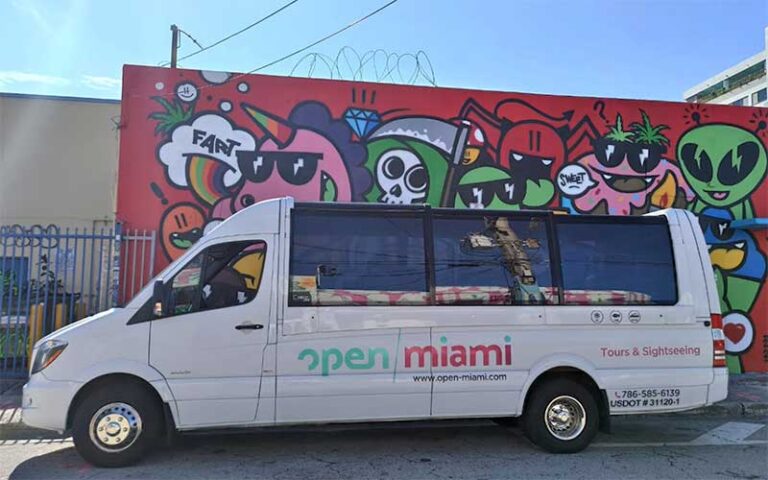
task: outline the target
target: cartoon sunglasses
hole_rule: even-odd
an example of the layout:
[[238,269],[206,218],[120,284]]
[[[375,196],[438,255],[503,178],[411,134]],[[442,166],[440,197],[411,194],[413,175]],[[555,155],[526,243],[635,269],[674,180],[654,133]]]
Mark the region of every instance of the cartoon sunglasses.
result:
[[457,186],[457,192],[464,204],[473,208],[479,208],[481,204],[483,208],[487,208],[493,201],[494,197],[496,197],[505,204],[516,205],[521,203],[525,193],[515,181],[511,179],[502,179],[494,181]]
[[735,231],[730,225],[730,220],[723,219],[700,214],[698,218],[702,232],[707,233],[708,229],[717,240],[724,241],[729,240],[734,235]]
[[615,167],[622,163],[623,159],[626,157],[628,164],[633,171],[640,174],[648,173],[659,165],[662,156],[666,151],[666,147],[661,145],[638,144],[623,142],[618,142],[603,138],[599,138],[592,141],[594,153],[599,163],[605,167]]
[[298,152],[273,152],[251,151],[238,151],[237,155],[240,172],[245,180],[255,183],[265,182],[271,176],[276,163],[279,175],[285,181],[293,185],[303,185],[310,181],[314,176],[317,170],[318,163],[323,157],[321,153]]

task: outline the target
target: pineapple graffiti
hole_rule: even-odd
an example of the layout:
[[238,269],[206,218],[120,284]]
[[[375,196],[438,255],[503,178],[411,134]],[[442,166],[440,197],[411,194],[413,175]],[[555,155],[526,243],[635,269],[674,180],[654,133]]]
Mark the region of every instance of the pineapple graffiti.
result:
[[575,164],[582,165],[593,182],[593,187],[572,202],[573,208],[580,213],[623,215],[634,215],[646,213],[653,207],[658,208],[676,207],[684,208],[693,197],[691,191],[682,180],[679,168],[670,160],[665,157],[670,140],[661,132],[670,128],[666,125],[653,125],[647,114],[641,110],[642,121],[633,123],[627,127],[621,114],[616,114],[616,120],[607,134],[592,141],[593,151],[577,160]]

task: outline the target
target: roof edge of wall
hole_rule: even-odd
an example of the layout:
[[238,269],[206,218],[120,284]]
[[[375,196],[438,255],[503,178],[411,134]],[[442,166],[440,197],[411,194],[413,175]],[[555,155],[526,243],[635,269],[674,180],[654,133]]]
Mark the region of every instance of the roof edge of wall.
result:
[[54,95],[28,94],[20,93],[0,92],[0,98],[21,99],[47,100],[54,101],[64,101],[88,103],[111,104],[119,104],[122,102],[117,99],[103,99],[87,97],[60,96]]

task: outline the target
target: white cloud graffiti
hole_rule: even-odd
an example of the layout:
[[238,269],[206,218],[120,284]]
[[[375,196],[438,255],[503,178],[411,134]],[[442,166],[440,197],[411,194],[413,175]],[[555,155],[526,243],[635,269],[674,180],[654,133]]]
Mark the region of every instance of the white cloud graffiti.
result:
[[171,135],[171,140],[163,145],[159,150],[159,158],[166,167],[168,176],[173,184],[180,187],[187,187],[186,167],[189,154],[201,154],[209,156],[227,164],[233,168],[224,175],[224,182],[227,187],[234,185],[240,177],[236,154],[237,150],[254,150],[256,141],[247,131],[234,128],[226,118],[213,114],[206,114],[195,119],[192,125],[183,125],[176,128]]

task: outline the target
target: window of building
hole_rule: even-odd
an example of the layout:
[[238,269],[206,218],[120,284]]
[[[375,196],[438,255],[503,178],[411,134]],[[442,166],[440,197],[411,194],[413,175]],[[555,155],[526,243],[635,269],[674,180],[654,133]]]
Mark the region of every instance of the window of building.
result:
[[747,98],[746,96],[732,102],[731,103],[730,105],[735,106],[748,106],[748,96]]
[[423,220],[419,215],[366,212],[323,212],[294,210],[290,268],[290,305],[424,305],[428,303],[428,287]]
[[261,281],[266,255],[266,244],[262,241],[246,241],[213,245],[196,256],[174,276],[171,285],[171,313],[177,315],[240,305],[250,302],[257,294]]
[[564,219],[556,223],[562,268],[564,299],[565,304],[615,305],[628,304],[674,304],[677,300],[676,280],[671,240],[667,224],[636,224],[620,222],[608,223],[604,221],[588,222],[570,222]]
[[705,103],[749,83],[766,75],[766,61],[762,60],[738,72],[731,76],[708,87],[686,99],[688,102]]
[[768,89],[764,88],[752,93],[752,104],[753,106],[766,101],[768,98]]
[[557,303],[557,294],[552,282],[546,219],[542,217],[508,217],[473,215],[453,215],[437,218],[433,220],[435,287],[435,303],[441,305],[515,305]]

